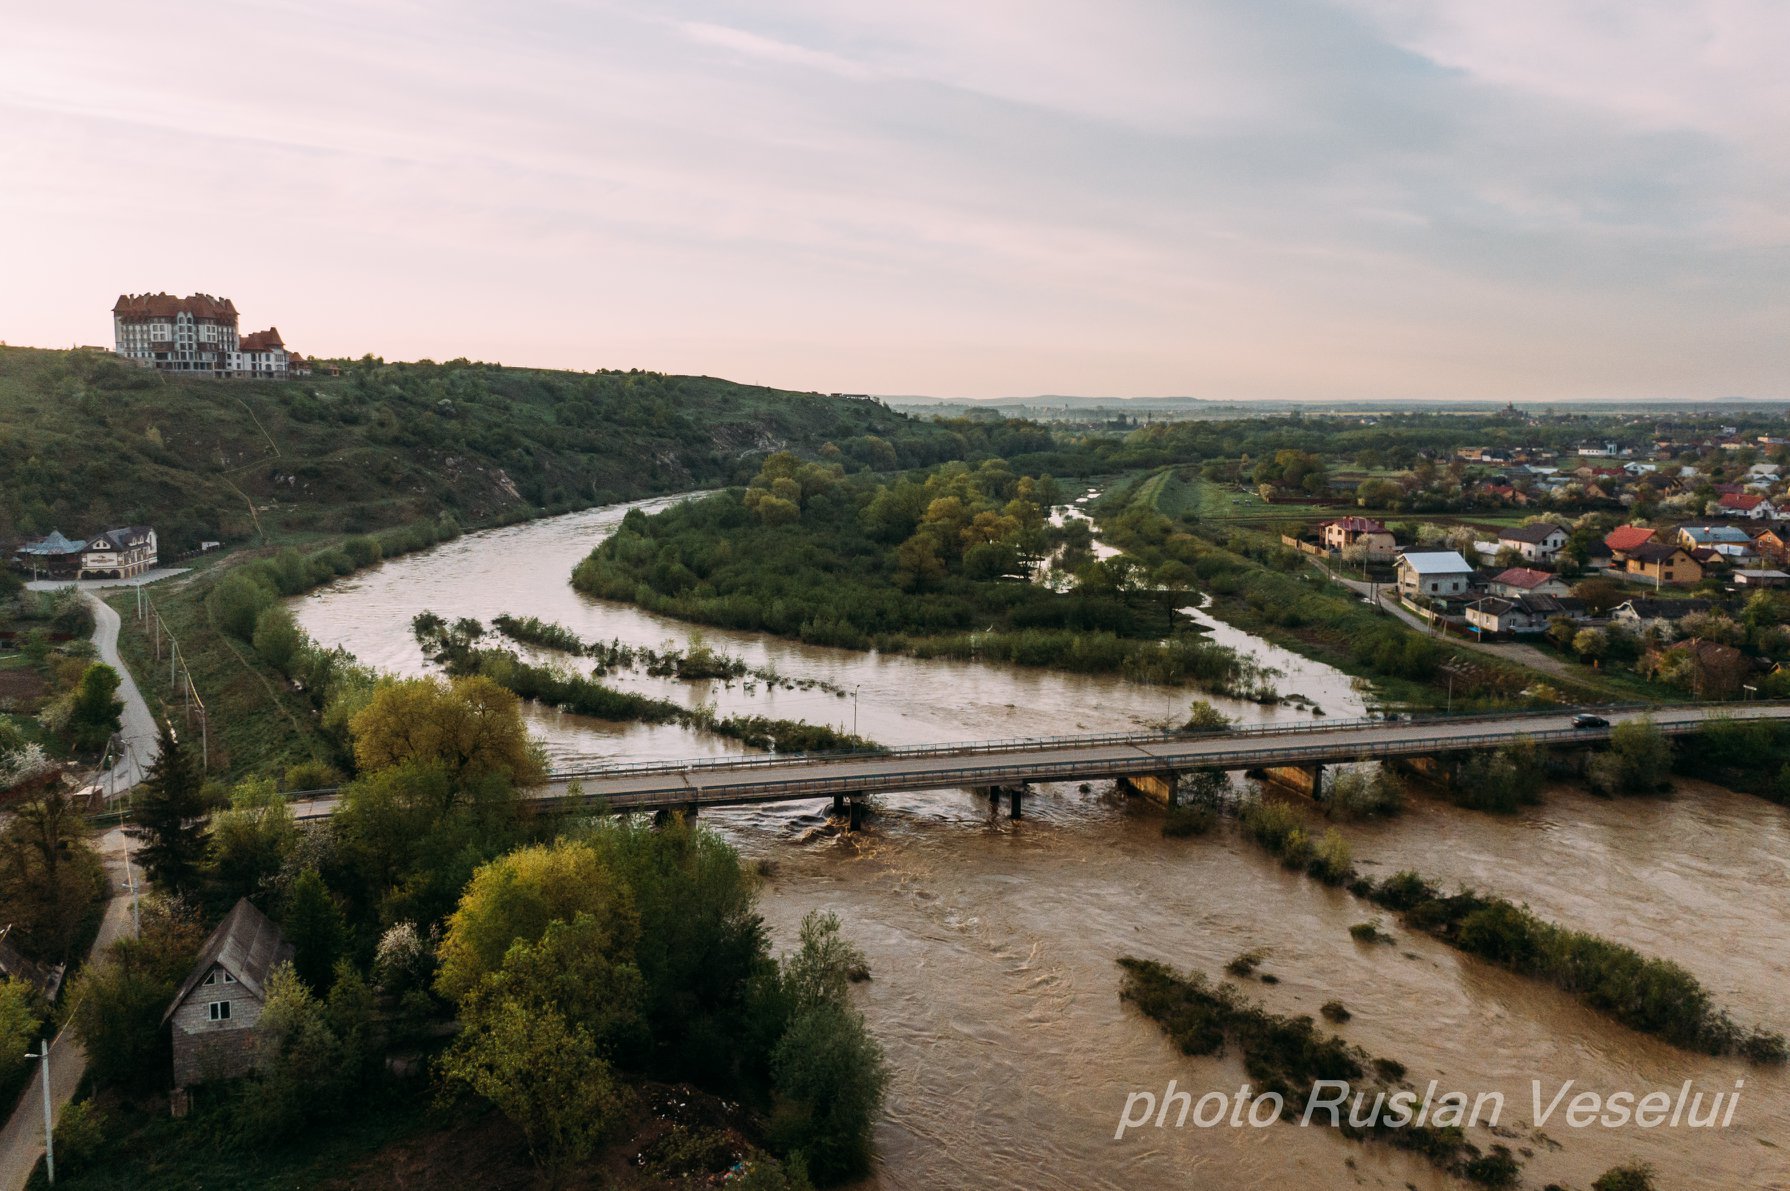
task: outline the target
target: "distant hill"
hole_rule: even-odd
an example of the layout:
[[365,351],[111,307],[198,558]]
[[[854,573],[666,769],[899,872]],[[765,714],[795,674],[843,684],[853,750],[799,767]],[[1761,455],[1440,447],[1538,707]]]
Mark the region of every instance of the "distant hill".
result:
[[947,427],[899,414],[876,401],[780,391],[709,378],[634,372],[571,373],[465,363],[349,363],[341,375],[268,382],[175,378],[133,367],[104,352],[0,348],[0,548],[58,528],[73,536],[122,524],[153,523],[170,554],[212,538],[237,543],[264,534],[359,531],[447,513],[468,524],[749,478],[763,453],[786,447],[811,453],[831,443],[842,461],[881,468],[924,465],[962,452],[962,439]]

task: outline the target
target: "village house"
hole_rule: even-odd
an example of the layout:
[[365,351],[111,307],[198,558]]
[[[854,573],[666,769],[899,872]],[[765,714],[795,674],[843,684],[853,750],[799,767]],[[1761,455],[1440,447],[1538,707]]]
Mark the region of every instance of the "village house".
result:
[[1403,597],[1450,598],[1463,596],[1469,589],[1473,576],[1473,567],[1457,551],[1408,551],[1399,555],[1397,561],[1397,578],[1399,591]]
[[1705,577],[1705,567],[1680,545],[1660,542],[1648,542],[1637,546],[1625,553],[1623,569],[1626,575],[1638,581],[1649,582],[1657,586],[1695,585]]
[[1385,562],[1394,559],[1397,553],[1396,539],[1382,522],[1367,517],[1349,516],[1321,523],[1319,530],[1320,543],[1327,548],[1339,553],[1359,544],[1368,562]]
[[265,1001],[267,980],[275,967],[292,959],[293,950],[276,926],[245,898],[240,900],[207,939],[197,960],[162,1018],[172,1031],[174,1088],[183,1089],[202,1082],[240,1077],[252,1071],[256,1057],[256,1025]]
[[1786,532],[1773,527],[1764,527],[1753,532],[1752,543],[1755,551],[1760,557],[1779,562],[1790,561],[1790,538],[1786,538]]
[[1659,650],[1650,651],[1640,662],[1638,670],[1646,676],[1681,687],[1698,699],[1726,699],[1738,694],[1746,679],[1753,672],[1753,665],[1741,651],[1725,644],[1698,638],[1693,638]]
[[1774,568],[1748,568],[1734,571],[1732,577],[1734,585],[1741,588],[1780,587],[1790,584],[1790,573]]
[[1721,513],[1726,515],[1764,521],[1775,520],[1778,516],[1777,507],[1768,497],[1754,493],[1725,493],[1719,499],[1717,503]]
[[1498,540],[1499,549],[1513,549],[1525,562],[1538,563],[1550,563],[1565,545],[1568,537],[1567,531],[1559,525],[1550,523],[1538,523],[1504,530],[1500,532]]
[[1569,585],[1556,574],[1530,568],[1514,567],[1505,570],[1492,577],[1486,586],[1493,596],[1512,598],[1529,595],[1565,596],[1571,593]]
[[81,577],[119,579],[135,577],[154,567],[158,559],[158,546],[155,531],[146,525],[106,531],[88,542],[82,556]]
[[109,530],[85,541],[70,540],[55,530],[45,538],[25,544],[14,552],[15,566],[37,578],[61,580],[130,578],[152,569],[159,559],[158,543],[154,529],[145,525]]
[[1610,550],[1612,559],[1619,564],[1625,562],[1628,553],[1637,547],[1658,540],[1658,530],[1646,527],[1625,524],[1614,529],[1604,537],[1603,542]]
[[1711,549],[1730,561],[1731,565],[1739,565],[1757,556],[1751,538],[1745,529],[1736,526],[1722,525],[1703,525],[1699,526],[1682,526],[1678,531],[1678,543],[1690,550],[1701,548]]
[[1579,607],[1576,601],[1568,602],[1549,595],[1524,595],[1516,597],[1489,596],[1468,604],[1465,609],[1465,619],[1480,635],[1504,635],[1543,633],[1553,620],[1562,617],[1576,617]]

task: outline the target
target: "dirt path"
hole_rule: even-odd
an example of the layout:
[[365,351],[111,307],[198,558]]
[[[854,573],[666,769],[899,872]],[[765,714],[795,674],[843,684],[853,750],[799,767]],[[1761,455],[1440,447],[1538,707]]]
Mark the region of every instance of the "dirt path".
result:
[[122,757],[102,780],[102,786],[110,796],[131,788],[145,776],[158,751],[159,735],[154,719],[131,674],[119,655],[118,646],[121,619],[117,611],[89,590],[83,594],[93,611],[95,622],[93,642],[100,659],[118,672],[120,683],[118,695],[124,704],[121,722]]

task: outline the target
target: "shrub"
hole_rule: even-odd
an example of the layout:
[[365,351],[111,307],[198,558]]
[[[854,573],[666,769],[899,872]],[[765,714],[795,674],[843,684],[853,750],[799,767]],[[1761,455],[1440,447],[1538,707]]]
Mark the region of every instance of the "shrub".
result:
[[1643,1163],[1639,1163],[1610,1168],[1592,1184],[1593,1191],[1655,1191],[1652,1167]]

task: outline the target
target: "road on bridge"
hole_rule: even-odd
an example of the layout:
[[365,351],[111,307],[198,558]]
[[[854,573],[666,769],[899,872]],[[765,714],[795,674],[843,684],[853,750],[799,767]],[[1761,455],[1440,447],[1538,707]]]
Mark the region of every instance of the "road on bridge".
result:
[[[1202,734],[1021,740],[933,746],[846,756],[758,756],[611,767],[555,776],[531,796],[546,803],[600,802],[617,811],[728,805],[848,795],[1111,778],[1209,768],[1235,769],[1340,763],[1380,758],[1422,756],[1486,748],[1523,740],[1593,742],[1609,738],[1610,728],[1574,728],[1572,708],[1554,712],[1278,725]],[[1612,724],[1647,717],[1669,735],[1695,731],[1713,717],[1790,719],[1790,704],[1755,703],[1626,709],[1606,713]],[[335,807],[332,793],[293,804],[299,819],[324,817]]]

